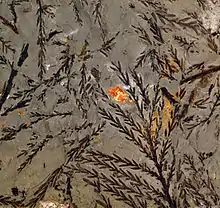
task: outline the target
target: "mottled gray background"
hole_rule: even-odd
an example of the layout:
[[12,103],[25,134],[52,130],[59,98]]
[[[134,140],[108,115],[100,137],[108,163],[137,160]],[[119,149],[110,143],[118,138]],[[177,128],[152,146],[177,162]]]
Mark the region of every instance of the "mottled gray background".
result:
[[[152,6],[146,9],[140,0],[101,0],[102,27],[105,34],[109,39],[119,32],[115,40],[115,44],[107,57],[96,51],[102,44],[102,32],[92,13],[97,0],[88,1],[88,6],[85,0],[77,0],[73,1],[67,0],[43,0],[43,4],[53,4],[55,17],[44,16],[47,34],[55,29],[64,31],[53,37],[46,45],[46,60],[44,64],[49,67],[43,78],[49,78],[57,71],[60,64],[60,48],[51,44],[55,40],[64,41],[65,35],[74,31],[69,40],[71,54],[80,53],[85,40],[89,43],[88,50],[95,51],[92,58],[86,60],[87,73],[91,75],[91,68],[96,67],[100,72],[100,83],[104,90],[118,85],[123,87],[120,81],[110,68],[111,61],[116,62],[120,60],[124,71],[133,66],[136,59],[142,51],[155,47],[162,54],[167,51],[171,44],[177,49],[179,57],[183,58],[185,67],[204,61],[205,66],[219,64],[219,55],[210,50],[207,45],[207,39],[203,34],[198,35],[188,28],[178,27],[174,28],[169,25],[164,26],[173,30],[167,33],[163,32],[165,43],[159,47],[156,42],[154,47],[141,40],[131,25],[141,25],[150,35],[149,26],[139,16],[142,12],[150,14],[153,10]],[[17,186],[21,190],[25,190],[29,198],[40,182],[64,162],[66,148],[62,141],[69,138],[81,138],[83,133],[74,131],[72,135],[56,136],[63,128],[71,127],[82,124],[81,113],[76,106],[74,96],[70,95],[70,100],[64,105],[57,105],[58,98],[67,92],[62,84],[48,89],[46,93],[45,105],[37,100],[37,96],[46,86],[39,88],[33,95],[33,99],[28,107],[23,110],[25,115],[20,117],[16,111],[0,118],[2,122],[7,121],[7,126],[17,126],[28,121],[30,112],[38,112],[48,114],[58,111],[62,112],[73,111],[74,114],[63,119],[56,117],[47,120],[43,120],[30,128],[20,131],[14,140],[0,142],[0,195],[11,195],[11,188]],[[0,36],[9,41],[11,45],[17,52],[13,55],[10,50],[4,55],[17,63],[23,43],[29,43],[29,54],[14,81],[14,87],[10,95],[14,93],[17,87],[21,90],[28,88],[27,81],[23,76],[23,73],[34,80],[38,80],[39,67],[37,66],[39,46],[37,44],[38,28],[36,24],[38,6],[34,0],[30,0],[15,6],[18,17],[17,25],[19,34],[17,35],[9,28],[2,24],[0,26]],[[188,133],[186,129],[185,134],[178,129],[172,135],[174,144],[178,145],[179,155],[186,153],[195,154],[194,149],[205,152],[214,151],[214,155],[206,161],[214,181],[217,185],[220,184],[219,169],[219,160],[220,156],[219,147],[219,116],[207,126],[195,130],[189,139],[185,139]],[[196,11],[199,15],[201,22],[206,29],[211,29],[213,33],[219,29],[219,15],[220,7],[218,3],[213,6],[212,0],[206,11],[199,8],[197,0],[177,0],[171,1],[162,1],[170,12],[182,19],[185,15],[184,11],[192,12]],[[117,153],[123,156],[142,162],[139,150],[108,124],[99,138],[92,143],[91,147],[106,153]],[[95,207],[95,200],[97,196],[92,187],[86,185],[79,174],[72,179],[72,192],[74,203],[81,208],[90,208]],[[39,135],[38,143],[49,133],[54,136],[36,156],[30,164],[20,174],[17,169],[24,160],[24,157],[16,158],[21,150],[26,148],[33,130]],[[152,89],[158,79],[157,73],[152,71],[149,60],[142,66],[137,69],[138,73],[142,74],[145,83],[151,86],[150,94],[153,93]],[[180,35],[195,42],[194,52],[187,53],[184,49],[180,47],[174,39],[174,35]],[[98,106],[106,106],[98,99],[97,105],[90,108],[88,115],[88,121],[98,124],[100,120],[97,113]],[[13,19],[6,1],[2,0],[0,7],[0,15],[9,20]],[[10,67],[1,65],[0,74],[0,90],[10,74]],[[179,86],[178,81],[169,82],[164,78],[160,84],[166,87],[173,93],[177,92]],[[61,200],[56,191],[48,190],[44,200]],[[207,109],[198,111],[190,107],[189,113],[196,113],[202,118],[209,114],[209,106]],[[198,83],[198,79],[195,83],[185,85],[187,93],[183,102],[187,102],[187,98]],[[198,90],[198,99],[207,95],[208,85]],[[79,73],[81,62],[76,61],[72,69]],[[113,207],[129,207],[121,203],[112,201]],[[78,23],[73,6],[78,9],[78,14],[83,24]],[[132,105],[122,106],[133,112],[136,108]],[[210,82],[214,83],[219,74],[214,73]],[[14,102],[9,98],[3,107],[7,107]],[[73,80],[71,86],[77,88],[78,80]],[[135,8],[129,8],[130,3],[134,4]],[[219,39],[215,38],[216,44],[219,45]],[[180,79],[181,75],[177,73],[176,78]],[[91,77],[95,83],[95,78]],[[88,131],[93,130],[88,127]]]

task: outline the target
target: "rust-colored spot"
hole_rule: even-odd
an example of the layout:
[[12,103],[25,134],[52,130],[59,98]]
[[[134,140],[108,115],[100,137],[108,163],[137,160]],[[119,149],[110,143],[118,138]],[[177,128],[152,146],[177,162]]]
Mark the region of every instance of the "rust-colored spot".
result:
[[160,78],[169,79],[170,77],[165,71],[160,74]]
[[0,123],[3,129],[4,128],[5,128],[7,124],[6,120],[5,122],[1,123]]
[[169,67],[169,71],[170,69],[171,73],[175,73],[179,72],[179,71],[176,66],[176,63],[172,60],[171,62],[170,60],[168,61]]
[[25,116],[25,115],[24,111],[20,110],[17,110],[19,116]]
[[27,129],[28,128],[30,124],[30,120],[29,119],[26,125]]
[[174,73],[178,73],[179,71],[178,67],[177,66],[177,65],[174,60],[172,60],[165,58],[165,60],[163,64],[164,68],[160,74],[160,78],[169,79],[173,79],[173,75]]
[[107,90],[108,94],[113,97],[113,99],[117,102],[123,103],[124,104],[128,103],[133,104],[133,102],[130,98],[129,100],[129,95],[122,90],[118,85],[117,87],[111,88]]

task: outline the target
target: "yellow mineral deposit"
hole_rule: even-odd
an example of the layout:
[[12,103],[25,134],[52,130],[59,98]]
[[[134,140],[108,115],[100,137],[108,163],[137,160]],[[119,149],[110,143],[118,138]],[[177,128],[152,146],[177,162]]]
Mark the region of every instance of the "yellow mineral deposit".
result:
[[[164,132],[168,129],[168,125],[170,121],[171,123],[172,117],[172,113],[174,109],[174,107],[170,101],[164,96],[163,95],[164,103],[164,107],[162,111],[162,122],[161,131]],[[158,130],[159,116],[159,114],[157,110],[156,109],[153,115],[153,120],[151,128],[151,132],[152,138],[155,138],[157,130]]]
[[100,143],[101,139],[100,136],[94,136],[93,141],[95,143]]
[[162,129],[163,133],[167,128],[168,130],[168,124],[170,120],[171,122],[172,117],[171,119],[171,114],[174,108],[173,106],[167,98],[164,98],[164,108],[162,114]]
[[[174,106],[169,99],[165,96],[163,96],[164,102],[164,108],[163,108],[161,117],[162,119],[162,125],[160,130],[163,132],[166,132],[164,131],[169,129],[168,128],[169,122],[172,123],[172,115],[174,110]],[[160,116],[157,109],[156,109],[153,114],[152,122],[151,127],[151,135],[153,142],[158,130],[159,118]],[[172,94],[173,98],[174,99],[178,102],[182,102],[181,101],[185,93],[185,90],[180,88],[179,88],[177,93],[175,94],[177,95]],[[145,129],[143,126],[142,131],[146,130]],[[140,137],[140,134],[139,135]]]
[[72,30],[69,32],[64,34],[64,35],[65,36],[60,39],[63,40],[65,42],[66,42],[70,39],[72,39],[72,36],[76,34],[77,34],[79,29],[78,28],[74,30]]

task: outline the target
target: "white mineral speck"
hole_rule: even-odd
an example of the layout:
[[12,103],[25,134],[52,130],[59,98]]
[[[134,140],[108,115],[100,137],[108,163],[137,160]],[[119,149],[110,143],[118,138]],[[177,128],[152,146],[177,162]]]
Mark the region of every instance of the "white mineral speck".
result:
[[63,204],[57,203],[59,202],[47,201],[42,202],[44,201],[40,201],[39,205],[40,203],[40,207],[38,208],[64,208],[68,207]]
[[51,65],[49,64],[46,65],[46,70],[48,71]]
[[210,29],[212,33],[214,32],[218,32],[220,24],[220,15],[219,17],[220,11],[220,2],[209,0],[208,3],[208,7],[206,11],[201,13],[200,17],[202,21],[204,26],[206,29]]

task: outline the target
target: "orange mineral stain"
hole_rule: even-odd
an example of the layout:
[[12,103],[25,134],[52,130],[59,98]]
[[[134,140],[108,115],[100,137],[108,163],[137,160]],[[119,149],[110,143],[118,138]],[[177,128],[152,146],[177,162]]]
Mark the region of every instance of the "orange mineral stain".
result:
[[[174,106],[169,99],[165,96],[163,96],[164,102],[164,106],[161,112],[161,114],[160,116],[157,108],[153,114],[151,126],[151,136],[153,143],[154,141],[158,130],[158,126],[160,117],[161,116],[162,122],[161,120],[162,124],[160,131],[164,132],[169,129],[169,123],[172,123],[173,119],[173,116]],[[181,100],[182,94],[184,93],[183,89],[179,89],[178,93],[177,91],[177,96],[174,96],[174,100],[175,99],[179,98],[177,99]]]
[[17,110],[19,116],[25,116],[25,115],[24,111],[20,110]]
[[27,129],[29,127],[31,123],[29,119],[27,123],[26,124]]
[[168,62],[169,66],[168,69],[172,72],[170,73],[175,73],[179,72],[179,71],[176,66],[176,64],[173,60],[169,60]]
[[2,127],[2,129],[6,127],[7,123],[6,121],[4,122],[0,122],[0,124]]
[[172,112],[174,109],[173,105],[171,103],[168,99],[164,97],[164,108],[162,114],[162,129],[163,133],[167,128],[168,130],[168,125],[170,121],[171,123],[172,117]]
[[111,88],[107,90],[108,94],[113,97],[113,99],[117,102],[123,103],[124,104],[128,103],[132,104],[133,102],[133,101],[129,99],[129,95],[122,90],[118,85],[117,87]]

